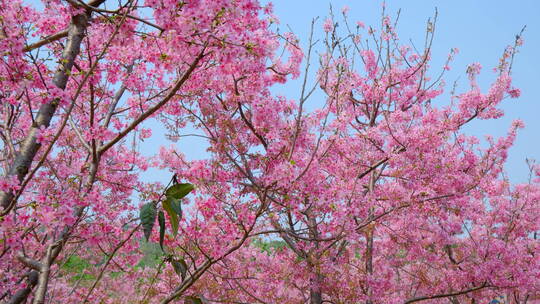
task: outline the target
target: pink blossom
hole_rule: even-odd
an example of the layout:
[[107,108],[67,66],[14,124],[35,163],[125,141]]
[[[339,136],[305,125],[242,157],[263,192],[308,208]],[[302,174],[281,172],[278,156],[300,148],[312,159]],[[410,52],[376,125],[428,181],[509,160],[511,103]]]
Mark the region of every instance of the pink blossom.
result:
[[334,27],[333,21],[332,20],[327,18],[324,23],[323,26],[323,30],[327,33],[333,31]]
[[520,89],[516,88],[514,88],[508,91],[509,95],[513,98],[518,98],[521,94],[521,93]]

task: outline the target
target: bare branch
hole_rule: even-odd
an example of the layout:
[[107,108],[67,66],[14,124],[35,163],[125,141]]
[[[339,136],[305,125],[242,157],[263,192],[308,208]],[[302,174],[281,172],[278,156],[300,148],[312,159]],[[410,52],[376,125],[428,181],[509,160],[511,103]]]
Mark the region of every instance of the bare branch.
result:
[[68,31],[67,29],[46,37],[39,41],[28,46],[24,48],[24,52],[28,52],[33,50],[50,43],[58,40],[68,36]]

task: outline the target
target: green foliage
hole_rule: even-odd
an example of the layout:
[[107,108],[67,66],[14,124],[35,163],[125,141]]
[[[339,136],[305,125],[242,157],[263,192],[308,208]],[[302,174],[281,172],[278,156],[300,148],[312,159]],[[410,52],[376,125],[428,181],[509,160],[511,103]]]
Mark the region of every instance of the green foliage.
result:
[[158,214],[158,221],[160,229],[159,232],[160,233],[159,240],[159,244],[162,250],[164,251],[163,244],[165,232],[165,219],[163,211],[160,210]]
[[173,235],[176,236],[178,232],[179,224],[180,219],[181,221],[182,215],[181,202],[180,200],[190,193],[194,189],[194,185],[187,183],[177,183],[167,189],[165,193],[167,198],[162,202],[163,209],[168,213]]
[[[96,279],[95,275],[86,272],[92,272],[95,268],[99,268],[102,263],[94,264],[89,263],[88,260],[75,255],[70,255],[65,262],[61,264],[60,268],[64,272],[69,276],[69,280],[73,283],[81,280],[83,285],[88,281],[92,281]],[[125,272],[121,271],[114,271],[109,273],[112,278],[117,278],[121,276]],[[106,257],[104,254],[104,260]]]
[[140,248],[143,254],[143,257],[136,266],[142,268],[149,267],[154,268],[158,266],[161,261],[164,254],[159,245],[159,244],[148,242],[140,242]]
[[[162,205],[165,211],[167,212],[171,226],[173,235],[176,236],[178,232],[179,224],[182,215],[181,208],[179,207],[181,203],[180,200],[172,197],[167,197],[167,199],[162,202]],[[181,210],[178,214],[177,210]]]
[[79,257],[79,256],[72,255],[68,257],[68,258],[65,262],[61,267],[64,270],[68,272],[77,273],[81,273],[87,268],[91,267],[92,265],[86,260]]
[[270,254],[279,250],[281,250],[284,248],[288,248],[288,246],[285,242],[281,240],[277,240],[267,241],[261,239],[257,239],[252,242],[252,243],[255,247],[261,249],[261,251],[265,252],[269,254]]
[[140,220],[143,227],[144,234],[147,241],[150,237],[154,224],[157,213],[156,207],[154,203],[152,202],[143,205],[140,210]]
[[[141,250],[144,256],[136,267],[155,267],[159,264],[165,253],[165,249],[163,244],[166,230],[165,217],[164,210],[167,214],[171,225],[172,234],[176,237],[179,227],[179,223],[182,217],[181,200],[195,188],[194,185],[187,183],[177,183],[175,177],[173,177],[174,184],[165,190],[165,194],[166,198],[161,202],[163,209],[158,212],[156,206],[158,202],[154,202],[148,203],[142,206],[140,212],[140,218],[144,233],[147,242],[141,243]],[[187,266],[184,260],[171,257],[169,259],[177,274],[184,280],[187,272]],[[159,244],[151,243],[147,241],[150,237],[157,216],[159,227]]]
[[83,272],[88,268],[91,268],[93,265],[88,262],[87,260],[75,255],[71,255],[61,266],[61,269],[72,276],[71,276],[70,280],[76,281],[81,280],[91,280],[95,279],[95,276]]
[[182,281],[185,279],[187,273],[188,267],[186,263],[183,259],[171,259],[171,261],[170,261],[177,275],[179,275]]
[[166,195],[169,199],[169,197],[180,199],[184,197],[191,192],[195,188],[193,184],[187,183],[177,183],[179,184],[175,184],[167,189],[166,191]]
[[[181,199],[190,193],[196,187],[189,183],[176,183],[176,179],[174,178],[174,184],[165,191],[166,199],[162,201],[162,207],[168,213],[173,235],[176,236],[178,232],[179,222],[182,218]],[[140,219],[146,240],[150,238],[156,218],[158,214],[156,206],[158,202],[151,202],[143,205],[140,210]],[[166,228],[165,225],[165,218],[163,212],[160,210],[158,219],[160,228],[160,245],[163,250],[163,242]]]

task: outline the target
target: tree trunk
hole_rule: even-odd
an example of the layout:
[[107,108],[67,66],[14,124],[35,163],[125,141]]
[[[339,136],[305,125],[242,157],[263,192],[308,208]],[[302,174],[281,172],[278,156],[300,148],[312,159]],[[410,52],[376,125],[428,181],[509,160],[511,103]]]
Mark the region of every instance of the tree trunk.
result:
[[34,287],[37,284],[38,280],[38,272],[34,270],[33,270],[29,272],[28,277],[27,285],[26,287],[19,290],[14,294],[6,304],[19,304],[24,303]]
[[311,280],[310,295],[310,304],[322,304],[322,294],[320,286],[321,286],[322,280],[322,276],[318,275],[313,279]]
[[[6,176],[17,176],[18,182],[22,182],[27,174],[34,158],[41,146],[37,141],[37,136],[41,128],[48,128],[60,101],[54,99],[40,107],[38,113],[19,150],[16,154],[15,160],[11,165]],[[80,50],[80,46],[86,30],[90,16],[91,10],[87,12],[74,16],[68,30],[68,37],[66,45],[63,51],[59,66],[54,76],[53,81],[54,85],[63,90],[65,89],[69,78],[69,75]],[[4,210],[9,208],[16,202],[11,202],[14,198],[14,194],[9,192],[0,191],[0,204]],[[106,0],[97,0],[90,3],[94,6],[98,6]]]

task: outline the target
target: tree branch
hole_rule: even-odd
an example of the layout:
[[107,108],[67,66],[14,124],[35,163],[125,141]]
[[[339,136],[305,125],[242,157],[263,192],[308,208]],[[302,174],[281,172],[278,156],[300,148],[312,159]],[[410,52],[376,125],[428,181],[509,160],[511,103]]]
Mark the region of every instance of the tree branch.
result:
[[24,303],[31,292],[34,286],[37,284],[38,280],[38,271],[32,270],[27,275],[28,280],[27,285],[26,287],[19,290],[13,295],[9,301],[4,304],[19,304]]
[[175,96],[176,93],[189,78],[195,69],[202,58],[206,55],[204,52],[206,48],[203,48],[199,54],[191,64],[188,69],[176,83],[174,87],[170,91],[160,102],[145,112],[131,123],[130,125],[109,142],[103,145],[98,151],[99,154],[103,154],[105,152],[124,137],[130,132],[134,129],[143,121],[160,109],[163,106],[171,99]]
[[423,301],[433,299],[451,297],[465,294],[485,288],[490,287],[487,283],[488,282],[484,282],[482,285],[464,290],[455,292],[450,292],[450,293],[427,296],[418,297],[411,299],[410,299],[403,303],[406,304]]
[[42,46],[58,40],[67,36],[68,36],[68,29],[66,29],[44,38],[43,39],[24,48],[24,52],[28,52],[38,48]]

